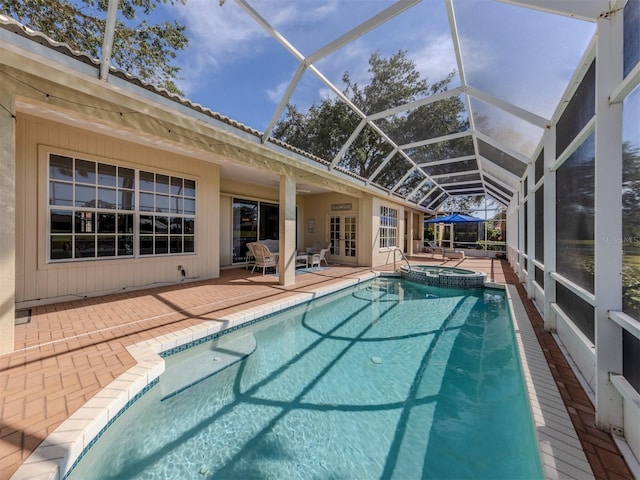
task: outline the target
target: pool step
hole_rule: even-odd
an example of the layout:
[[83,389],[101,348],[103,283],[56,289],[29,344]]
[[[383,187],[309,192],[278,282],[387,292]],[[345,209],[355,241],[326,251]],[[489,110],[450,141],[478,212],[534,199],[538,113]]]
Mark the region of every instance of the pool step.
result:
[[256,349],[256,341],[252,333],[238,338],[228,339],[222,338],[215,342],[210,344],[208,349],[203,345],[179,353],[167,358],[165,372],[161,375],[159,384],[161,389],[162,401],[174,396],[247,357]]

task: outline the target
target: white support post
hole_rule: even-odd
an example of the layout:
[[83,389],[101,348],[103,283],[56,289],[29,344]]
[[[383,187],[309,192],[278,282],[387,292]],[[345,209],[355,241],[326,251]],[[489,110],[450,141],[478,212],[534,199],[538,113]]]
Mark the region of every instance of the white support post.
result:
[[0,111],[0,212],[0,250],[1,254],[0,259],[0,320],[0,354],[8,353],[14,350],[15,327],[15,266],[16,262],[15,227],[15,166],[16,124],[15,109],[15,95],[11,92],[4,89],[0,83],[0,103],[3,107]]
[[517,193],[519,201],[518,202],[518,249],[519,253],[518,258],[518,262],[519,266],[518,271],[519,282],[524,282],[524,274],[525,266],[524,262],[525,246],[525,209],[523,204],[524,200],[523,187],[522,189],[522,181]]
[[296,183],[293,175],[280,175],[279,203],[279,261],[278,265],[280,285],[287,286],[295,283],[295,261],[296,229]]
[[105,25],[105,31],[103,37],[102,54],[100,70],[100,79],[105,80],[108,78],[109,71],[116,25],[119,0],[109,0]]
[[534,264],[535,252],[535,231],[537,227],[535,224],[535,197],[534,193],[535,179],[535,162],[530,162],[527,167],[527,190],[524,194],[528,197],[527,210],[528,227],[527,230],[527,270],[528,274],[526,284],[527,295],[529,299],[534,297],[534,288],[535,268]]
[[412,256],[414,253],[414,244],[413,246],[414,240],[414,230],[413,213],[411,210],[407,210],[407,214],[406,216],[407,220],[406,231],[406,238],[407,250],[406,252],[407,256]]
[[544,209],[543,216],[545,225],[544,234],[544,265],[545,269],[544,278],[544,328],[548,331],[555,331],[557,326],[556,315],[551,305],[556,302],[556,280],[550,275],[556,271],[556,170],[550,170],[556,159],[556,125],[550,127],[545,131],[543,139],[544,143],[544,177]]
[[595,155],[595,324],[596,373],[595,384],[596,408],[596,421],[599,428],[608,431],[613,427],[623,427],[623,399],[610,380],[610,374],[622,374],[622,328],[608,318],[608,310],[621,311],[622,305],[622,103],[609,103],[610,95],[623,79],[623,60],[622,9],[597,19],[598,40],[596,49],[596,114]]

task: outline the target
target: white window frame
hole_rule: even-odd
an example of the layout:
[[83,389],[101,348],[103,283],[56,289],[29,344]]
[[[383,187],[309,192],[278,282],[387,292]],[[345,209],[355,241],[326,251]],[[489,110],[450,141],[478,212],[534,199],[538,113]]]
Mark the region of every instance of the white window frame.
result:
[[[191,255],[196,253],[195,235],[197,183],[194,179],[170,175],[149,169],[141,169],[113,162],[88,158],[68,152],[47,151],[46,156],[47,211],[46,252],[47,264],[57,264],[71,262],[143,258],[159,256]],[[140,172],[152,173],[154,179],[166,177],[168,181],[168,192],[160,191],[154,182],[154,191],[144,190],[142,195],[152,196],[154,203],[151,208],[141,209],[140,195],[141,191]],[[155,218],[166,217],[167,230],[166,234],[141,232],[140,225],[141,219],[148,216]],[[51,161],[53,155],[71,160],[71,174],[64,176],[51,175]],[[83,182],[76,177],[77,160],[94,164],[95,179]],[[55,232],[52,218],[53,212],[70,215],[70,231]],[[88,192],[95,187],[95,203],[89,206],[77,204],[76,194],[83,189]],[[113,231],[100,232],[99,219],[101,215],[115,216]],[[100,166],[116,172],[115,184],[100,183]],[[100,254],[99,239],[114,238],[113,254]],[[122,186],[118,175],[121,169],[133,172],[133,187]],[[68,189],[70,198],[64,199],[62,194],[56,203],[52,203],[52,189],[54,185]],[[81,256],[78,249],[82,236],[87,240],[94,239],[93,249],[89,248],[89,256]],[[69,252],[69,256],[61,257],[52,252],[52,238],[61,238],[61,249]],[[84,231],[77,231],[79,214],[90,214],[91,220]],[[167,252],[156,253],[156,237],[167,237]],[[141,238],[152,238],[152,252],[141,253]],[[130,208],[117,202],[122,202],[122,192],[130,192],[134,203]],[[101,204],[101,192],[109,196],[114,193],[115,203],[105,205]],[[156,197],[167,197],[167,208],[156,206]],[[125,225],[119,222],[119,215],[132,216]],[[180,237],[180,251],[171,252],[172,247],[177,245]],[[170,233],[171,224],[175,226],[178,233]],[[182,229],[177,228],[179,222]]]
[[387,206],[380,206],[379,248],[389,248],[398,246],[398,210]]

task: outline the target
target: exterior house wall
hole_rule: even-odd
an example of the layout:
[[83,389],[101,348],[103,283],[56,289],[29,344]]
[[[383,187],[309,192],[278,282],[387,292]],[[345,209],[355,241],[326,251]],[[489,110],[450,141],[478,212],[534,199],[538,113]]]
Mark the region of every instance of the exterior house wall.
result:
[[[184,268],[187,280],[219,277],[219,219],[219,166],[171,153],[131,143],[107,136],[24,114],[18,114],[16,126],[16,306],[27,306],[107,293],[183,281],[178,265]],[[47,261],[48,227],[48,184],[47,155],[48,151],[89,160],[133,168],[145,168],[151,171],[189,178],[196,181],[196,210],[195,253],[137,258],[120,258],[52,263]]]
[[[220,187],[221,195],[227,195],[231,197],[236,197],[246,199],[252,199],[266,201],[274,203],[279,203],[279,190],[276,188],[268,188],[263,186],[252,184],[249,182],[242,182],[234,180],[225,179],[221,179]],[[255,171],[256,176],[260,175],[260,171]]]
[[372,261],[371,266],[376,267],[394,262],[394,256],[399,265],[402,261],[399,254],[395,253],[392,248],[380,247],[380,211],[382,206],[384,206],[397,210],[397,246],[404,251],[404,243],[405,221],[404,207],[397,204],[378,197],[373,197],[372,200],[371,228],[372,236],[371,241]]
[[[361,235],[362,227],[368,220],[361,210],[361,199],[340,193],[325,193],[321,194],[305,195],[303,201],[299,202],[303,209],[298,211],[299,236],[301,232],[302,242],[298,244],[300,250],[311,246],[316,241],[330,241],[329,219],[332,213],[337,214],[355,214],[357,218],[357,231],[356,248],[357,256],[352,263],[359,265],[368,265],[366,258],[362,256],[361,252],[364,245]],[[332,210],[332,205],[345,205],[351,203],[351,209],[341,210]]]

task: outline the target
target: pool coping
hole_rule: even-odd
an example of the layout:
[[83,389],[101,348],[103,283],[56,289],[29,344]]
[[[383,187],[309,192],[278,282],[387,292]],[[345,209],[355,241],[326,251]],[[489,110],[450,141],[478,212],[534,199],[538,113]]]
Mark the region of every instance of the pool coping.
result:
[[576,479],[583,480],[595,479],[591,466],[587,459],[564,402],[559,391],[522,301],[515,285],[486,282],[485,287],[503,289],[506,294],[510,311],[523,374],[536,433],[544,477],[548,479]]
[[[215,325],[205,322],[126,347],[137,363],[101,390],[52,432],[32,453],[10,479],[14,480],[59,480],[65,478],[107,428],[142,395],[157,383],[165,368],[164,359],[161,354],[245,325],[261,318],[353,286],[386,274],[371,271],[310,292],[300,293],[285,300],[280,300],[222,317]],[[524,378],[526,385],[545,478],[552,479],[568,478],[585,479],[594,477],[574,428],[515,286],[489,282],[484,287],[505,290],[514,328]]]

